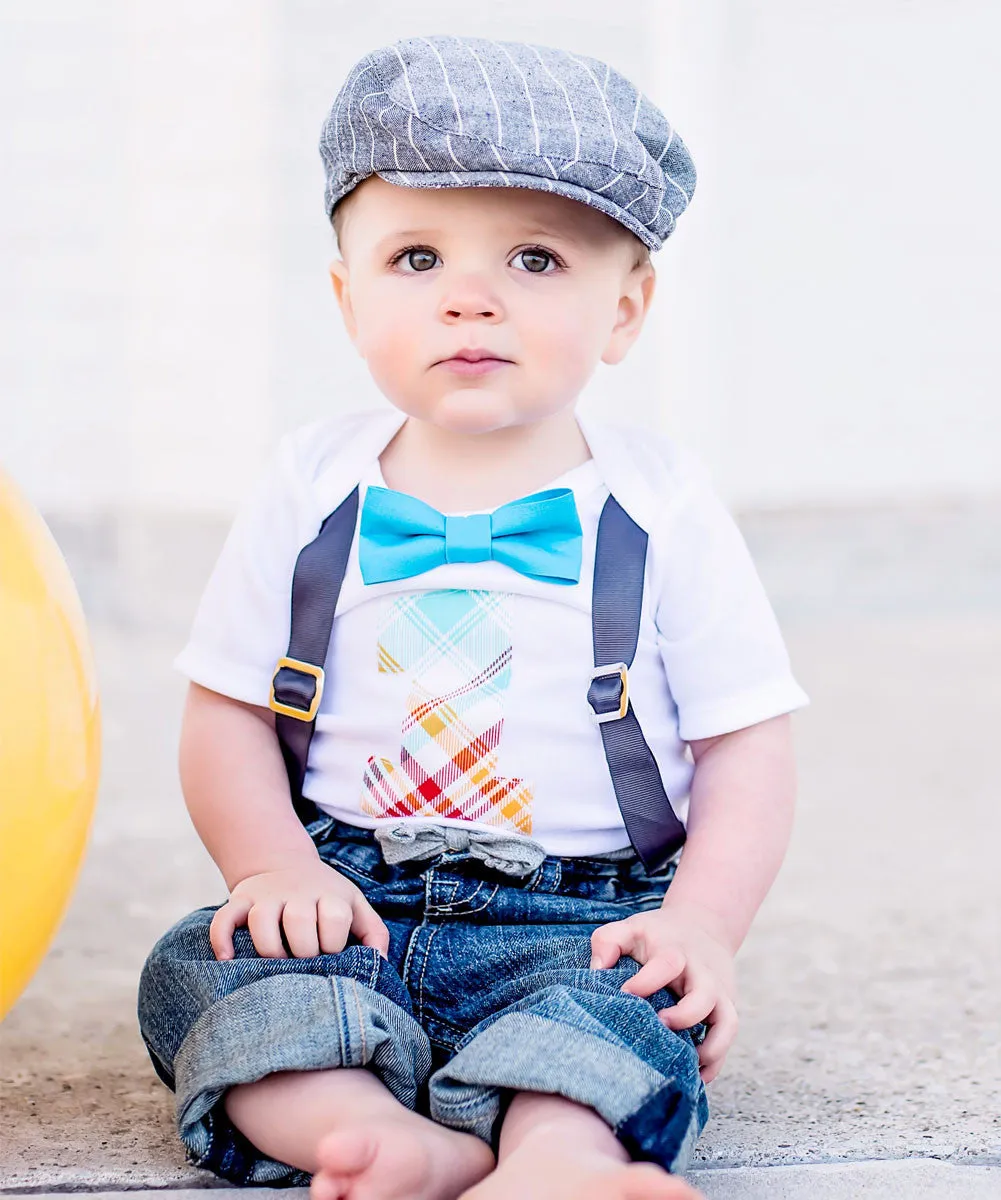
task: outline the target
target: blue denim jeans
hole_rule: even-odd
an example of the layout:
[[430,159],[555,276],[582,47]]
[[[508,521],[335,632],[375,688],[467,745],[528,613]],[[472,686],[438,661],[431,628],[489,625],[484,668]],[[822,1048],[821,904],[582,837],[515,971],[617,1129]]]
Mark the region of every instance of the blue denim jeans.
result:
[[644,998],[619,991],[640,965],[626,956],[610,969],[590,970],[590,934],[599,926],[660,905],[675,866],[648,875],[635,855],[617,858],[549,857],[525,878],[511,878],[462,851],[446,850],[433,858],[387,865],[373,833],[318,813],[306,826],[322,859],[360,887],[391,934],[388,960],[353,937],[341,952],[306,958],[260,957],[245,926],[235,930],[234,958],[218,962],[209,943],[209,924],[220,905],[202,907],[183,917],[158,940],[144,964],[137,993],[140,1031],[158,1076],[176,1093],[177,1127],[188,1161],[238,1185],[306,1186],[312,1175],[262,1154],[228,1119],[222,1099],[227,1088],[280,1071],[366,1066],[402,1104],[451,1128],[474,1133],[497,1150],[501,1122],[511,1097],[524,1090],[558,1094],[593,1108],[610,1126],[633,1159],[652,1161],[673,1172],[684,1170],[709,1114],[695,1049],[705,1027],[674,1033],[655,1014],[677,1000],[666,988]]

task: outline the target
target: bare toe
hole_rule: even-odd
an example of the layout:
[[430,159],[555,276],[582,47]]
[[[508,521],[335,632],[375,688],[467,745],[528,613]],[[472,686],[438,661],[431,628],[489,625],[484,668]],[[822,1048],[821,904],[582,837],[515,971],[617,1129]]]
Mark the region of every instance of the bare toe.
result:
[[575,1160],[538,1150],[538,1144],[529,1147],[527,1139],[518,1150],[501,1161],[494,1172],[461,1196],[460,1200],[550,1200],[700,1200],[700,1194],[682,1180],[652,1163],[624,1163],[602,1158],[579,1157]]
[[313,1174],[310,1184],[309,1191],[310,1200],[340,1200],[342,1192],[341,1187],[327,1171],[320,1171]]
[[336,1177],[356,1175],[370,1166],[377,1153],[377,1142],[374,1136],[363,1129],[355,1128],[336,1130],[326,1134],[317,1146],[317,1157],[322,1171]]
[[389,1119],[383,1118],[377,1126],[359,1124],[329,1132],[318,1142],[316,1154],[321,1169],[312,1176],[310,1200],[354,1200],[363,1196],[368,1200],[454,1200],[464,1189],[485,1176],[494,1164],[491,1148],[475,1136],[448,1129],[413,1113]]
[[669,1174],[654,1164],[637,1164],[627,1168],[623,1174],[623,1188],[621,1195],[622,1200],[699,1200],[700,1194],[679,1178]]

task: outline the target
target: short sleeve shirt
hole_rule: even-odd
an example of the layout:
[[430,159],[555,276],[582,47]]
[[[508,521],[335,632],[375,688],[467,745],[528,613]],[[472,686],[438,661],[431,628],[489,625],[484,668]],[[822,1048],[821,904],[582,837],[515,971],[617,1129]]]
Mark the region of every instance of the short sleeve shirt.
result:
[[[593,663],[591,589],[598,518],[610,492],[595,457],[543,486],[572,488],[583,532],[580,582],[570,585],[537,581],[497,561],[443,564],[416,576],[367,586],[360,576],[356,533],[336,610],[303,793],[325,812],[364,828],[409,818],[505,829],[532,837],[555,855],[599,854],[629,846],[597,727],[586,699]],[[728,732],[801,707],[808,699],[794,678],[776,621],[739,530],[706,481],[687,479],[670,521],[651,543],[660,567],[648,566],[637,650],[629,672],[630,699],[676,813],[685,822],[693,766],[687,742]],[[237,517],[202,596],[188,641],[174,665],[202,687],[266,707],[276,660],[287,652],[292,574],[298,552],[317,532],[321,424],[288,436]],[[357,471],[361,511],[368,486],[386,486],[376,454]]]

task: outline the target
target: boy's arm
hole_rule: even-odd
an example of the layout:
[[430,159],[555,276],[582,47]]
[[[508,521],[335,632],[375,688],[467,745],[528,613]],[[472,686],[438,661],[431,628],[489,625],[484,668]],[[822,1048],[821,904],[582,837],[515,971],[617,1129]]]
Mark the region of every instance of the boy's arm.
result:
[[191,683],[183,716],[179,755],[180,778],[186,806],[201,840],[219,868],[230,891],[244,878],[263,872],[293,867],[304,861],[315,862],[320,860],[314,843],[292,807],[288,780],[270,709],[241,702]]
[[643,965],[620,989],[646,998],[661,988],[670,988],[681,997],[675,1006],[658,1011],[665,1026],[679,1031],[705,1021],[711,1028],[699,1048],[700,1074],[707,1084],[717,1076],[737,1028],[733,958],[781,864],[791,831],[795,786],[790,717],[785,714],[730,733],[690,743],[696,763],[690,795],[688,835],[675,875],[658,910],[648,910],[600,927],[591,935],[592,968],[613,967],[621,955],[631,956]]
[[789,713],[743,729],[690,743],[696,766],[691,788],[687,838],[678,868],[664,899],[664,908],[685,906],[700,915],[732,953],[736,953],[777,874],[789,842],[794,812],[796,778]]

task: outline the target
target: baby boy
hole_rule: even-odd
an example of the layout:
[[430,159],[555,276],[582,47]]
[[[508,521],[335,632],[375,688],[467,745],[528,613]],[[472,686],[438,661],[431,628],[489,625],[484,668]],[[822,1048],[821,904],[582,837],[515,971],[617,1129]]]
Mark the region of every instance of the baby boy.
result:
[[696,174],[686,147],[660,111],[622,75],[596,59],[544,46],[440,36],[406,39],[368,54],[350,72],[322,129],[326,205],[339,243],[330,278],[348,333],[390,407],[325,418],[286,436],[231,529],[177,665],[191,680],[180,746],[181,785],[194,825],[225,879],[229,900],[185,915],[150,951],[139,986],[139,1026],[157,1074],[176,1092],[178,1129],[191,1162],[237,1184],[309,1185],[316,1200],[571,1200],[694,1196],[678,1177],[708,1116],[704,1085],[717,1076],[738,1027],[733,960],[787,848],[795,793],[789,713],[806,702],[745,545],[698,463],[667,437],[582,416],[574,405],[599,362],[618,364],[639,335],[655,291],[650,252],[660,249],[692,197]]

